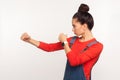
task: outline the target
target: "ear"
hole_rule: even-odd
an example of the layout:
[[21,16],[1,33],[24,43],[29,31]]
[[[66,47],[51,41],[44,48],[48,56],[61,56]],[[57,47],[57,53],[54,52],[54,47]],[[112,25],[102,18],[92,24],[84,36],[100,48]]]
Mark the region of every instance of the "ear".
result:
[[84,31],[88,28],[86,23],[85,22],[82,26]]

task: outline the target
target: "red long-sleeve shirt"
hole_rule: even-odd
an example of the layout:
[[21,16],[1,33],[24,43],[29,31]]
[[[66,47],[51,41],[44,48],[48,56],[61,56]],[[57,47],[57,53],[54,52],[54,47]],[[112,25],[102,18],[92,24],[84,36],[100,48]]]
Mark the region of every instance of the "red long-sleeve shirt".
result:
[[[89,48],[85,51],[81,53],[79,52],[82,50],[86,47],[86,45],[95,40],[95,38],[92,39],[84,42],[80,42],[79,39],[78,37],[72,46],[71,51],[66,54],[66,56],[71,66],[76,66],[81,64],[83,65],[84,73],[86,77],[87,80],[89,80],[90,76],[91,70],[93,66],[97,61],[101,52],[103,48],[103,45],[99,42],[95,44]],[[39,48],[46,51],[51,52],[51,51],[62,50],[63,48],[61,44],[61,42],[53,43],[47,44],[49,43],[41,42],[40,40],[40,45],[37,47]],[[66,40],[69,42],[70,42],[71,38],[71,37]]]

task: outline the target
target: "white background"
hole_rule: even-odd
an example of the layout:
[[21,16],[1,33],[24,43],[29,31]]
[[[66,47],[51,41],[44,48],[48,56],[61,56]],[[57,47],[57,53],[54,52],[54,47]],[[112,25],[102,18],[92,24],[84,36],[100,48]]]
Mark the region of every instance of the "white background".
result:
[[58,35],[62,32],[69,35],[69,36],[73,36],[72,30],[72,26],[71,21],[74,14],[78,9],[79,5],[82,3],[86,3],[90,6],[90,10],[89,12],[93,15],[95,23],[94,28],[92,31],[97,40],[103,43],[104,45],[104,49],[99,60],[92,70],[92,80],[120,80],[120,75],[119,77],[120,71],[120,62],[119,64],[120,58],[120,52],[119,48],[120,44],[120,40],[119,36],[120,32],[120,23],[119,25],[120,17],[120,1],[118,0],[0,0],[0,80],[61,80],[63,79],[66,61],[66,56],[63,50],[61,51],[52,52],[48,53],[39,49],[34,46],[24,42],[20,40],[20,35],[21,37],[22,33],[26,32],[31,35],[31,37],[37,40],[47,42],[49,43],[58,41]]

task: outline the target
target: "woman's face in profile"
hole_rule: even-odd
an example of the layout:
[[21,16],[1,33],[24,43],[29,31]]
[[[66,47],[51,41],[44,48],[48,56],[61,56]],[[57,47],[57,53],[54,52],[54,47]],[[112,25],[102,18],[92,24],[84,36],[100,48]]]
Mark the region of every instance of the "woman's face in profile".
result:
[[72,20],[72,24],[73,28],[72,31],[73,31],[75,35],[79,36],[83,34],[85,32],[84,27],[78,20],[77,18],[73,18]]

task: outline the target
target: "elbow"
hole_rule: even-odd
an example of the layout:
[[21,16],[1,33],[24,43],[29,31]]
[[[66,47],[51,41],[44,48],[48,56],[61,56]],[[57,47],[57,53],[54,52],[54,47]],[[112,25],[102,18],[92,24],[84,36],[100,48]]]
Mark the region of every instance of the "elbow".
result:
[[67,55],[67,58],[69,62],[70,66],[74,67],[79,65],[80,62],[79,61],[76,55],[74,55],[70,53]]
[[77,64],[71,63],[70,62],[70,66],[75,67],[76,65]]
[[79,65],[76,60],[73,61],[69,60],[70,66],[74,67]]

